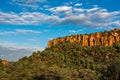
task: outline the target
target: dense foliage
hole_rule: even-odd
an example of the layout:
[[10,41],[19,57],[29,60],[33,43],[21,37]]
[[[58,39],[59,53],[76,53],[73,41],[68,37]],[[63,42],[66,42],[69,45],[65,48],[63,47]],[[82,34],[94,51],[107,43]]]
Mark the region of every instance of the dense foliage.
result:
[[0,80],[120,80],[120,43],[118,42],[112,47],[98,46],[88,47],[84,47],[79,44],[81,43],[77,43],[71,44],[68,42],[60,42],[60,43],[55,45],[50,48],[46,48],[44,51],[40,52],[41,51],[35,52],[30,56],[28,57],[23,57],[23,58],[16,62],[11,62],[7,65],[2,65],[0,62]]

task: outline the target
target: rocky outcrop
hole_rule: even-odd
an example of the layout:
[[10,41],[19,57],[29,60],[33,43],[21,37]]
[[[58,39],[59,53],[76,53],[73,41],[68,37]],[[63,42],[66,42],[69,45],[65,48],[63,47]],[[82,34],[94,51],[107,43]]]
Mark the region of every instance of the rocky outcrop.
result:
[[98,32],[90,34],[82,34],[70,36],[65,37],[61,38],[54,39],[48,42],[48,46],[49,48],[53,45],[57,44],[57,43],[65,41],[69,41],[71,43],[80,42],[82,46],[96,46],[94,45],[99,46],[113,46],[115,42],[119,42],[120,40],[120,30],[116,28],[114,30],[107,32],[102,32],[104,33]]
[[10,64],[9,63],[9,62],[5,60],[3,60],[0,62],[4,65]]

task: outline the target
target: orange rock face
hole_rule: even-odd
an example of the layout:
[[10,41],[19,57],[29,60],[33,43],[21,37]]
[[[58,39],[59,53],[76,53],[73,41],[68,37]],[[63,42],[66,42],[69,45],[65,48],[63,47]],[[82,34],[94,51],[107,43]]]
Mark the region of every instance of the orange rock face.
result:
[[82,46],[88,46],[89,45],[89,41],[87,40],[89,40],[89,36],[87,35],[83,35],[82,44]]
[[113,46],[115,42],[116,42],[120,41],[120,30],[116,28],[114,30],[110,32],[100,33],[101,32],[94,33],[87,35],[89,34],[82,34],[70,36],[61,38],[54,39],[48,42],[48,48],[52,47],[51,46],[56,44],[60,42],[69,41],[71,43],[80,42],[82,46],[96,46],[94,45],[99,46]]
[[110,35],[108,38],[109,42],[109,46],[113,46],[113,44],[115,41],[114,36]]
[[93,46],[95,43],[95,37],[94,36],[96,35],[92,34],[91,35],[89,38],[89,46]]
[[5,60],[2,60],[2,64],[5,65],[9,64],[9,62]]

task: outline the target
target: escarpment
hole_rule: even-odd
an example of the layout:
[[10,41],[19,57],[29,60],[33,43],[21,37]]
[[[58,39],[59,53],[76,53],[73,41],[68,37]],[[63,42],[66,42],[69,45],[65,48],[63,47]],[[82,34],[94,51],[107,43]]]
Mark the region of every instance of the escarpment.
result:
[[114,30],[106,32],[98,32],[90,34],[82,34],[70,36],[59,38],[54,39],[48,42],[48,48],[49,48],[53,45],[57,44],[57,43],[65,41],[69,41],[71,43],[80,42],[82,46],[113,46],[115,42],[119,42],[120,40],[120,30],[116,28]]

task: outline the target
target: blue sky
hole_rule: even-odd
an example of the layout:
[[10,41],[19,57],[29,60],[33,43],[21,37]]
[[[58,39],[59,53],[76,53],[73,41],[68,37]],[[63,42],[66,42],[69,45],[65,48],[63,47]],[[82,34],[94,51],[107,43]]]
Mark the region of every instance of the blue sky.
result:
[[61,37],[74,34],[79,34],[90,33],[99,31],[110,30],[116,27],[120,29],[120,8],[119,3],[120,5],[120,0],[0,0],[0,58],[12,61],[17,60],[22,57],[31,55],[33,51],[42,50],[46,48],[47,46],[47,42],[52,39],[54,38]]

